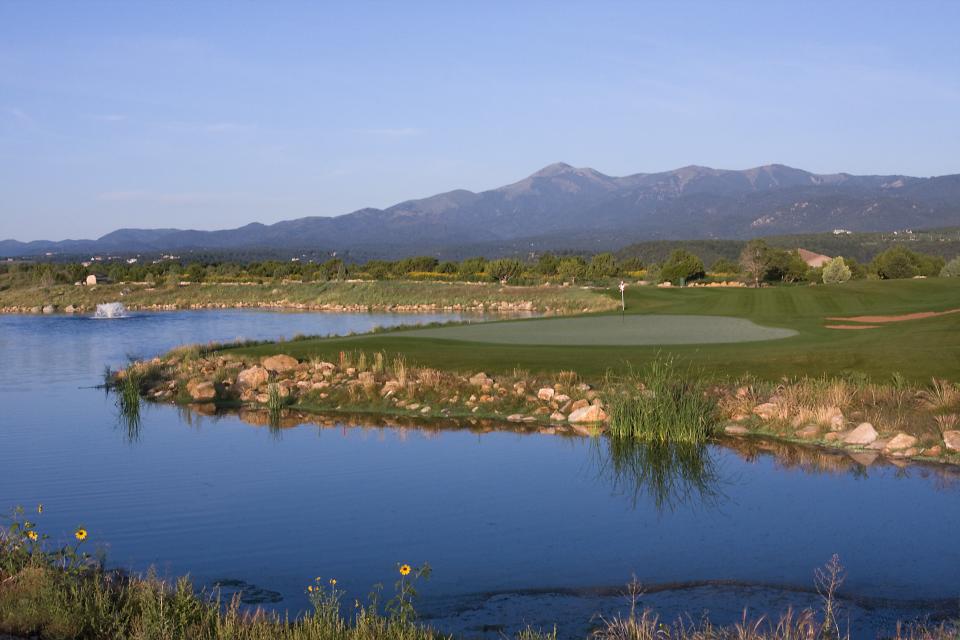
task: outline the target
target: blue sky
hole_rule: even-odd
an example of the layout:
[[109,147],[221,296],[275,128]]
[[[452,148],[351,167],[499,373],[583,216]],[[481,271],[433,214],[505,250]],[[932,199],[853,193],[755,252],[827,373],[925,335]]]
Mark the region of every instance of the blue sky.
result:
[[514,181],[552,162],[563,161],[615,175],[665,170],[691,164],[737,169],[777,162],[820,172],[939,174],[960,172],[960,2],[623,2],[331,3],[309,2],[40,2],[0,1],[0,237],[24,240],[95,237],[121,226],[219,228],[312,215],[338,215],[366,206],[381,207],[455,188],[482,190]]

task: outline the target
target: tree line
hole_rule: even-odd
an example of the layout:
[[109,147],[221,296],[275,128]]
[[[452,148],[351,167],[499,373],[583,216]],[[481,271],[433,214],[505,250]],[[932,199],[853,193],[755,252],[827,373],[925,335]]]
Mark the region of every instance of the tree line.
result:
[[415,256],[393,261],[377,260],[351,263],[335,257],[325,261],[267,260],[244,263],[212,261],[160,261],[152,263],[130,263],[124,260],[92,263],[10,262],[0,264],[0,275],[4,276],[2,287],[31,284],[50,285],[83,282],[90,273],[117,282],[145,282],[156,285],[175,285],[181,282],[271,282],[286,281],[321,282],[353,279],[374,280],[398,279],[497,282],[516,285],[564,282],[575,284],[603,283],[619,278],[681,284],[704,280],[741,280],[755,286],[774,283],[839,282],[851,279],[896,279],[919,277],[960,277],[960,257],[947,262],[942,257],[921,253],[897,246],[885,250],[866,263],[840,257],[817,269],[806,264],[797,251],[773,247],[763,240],[751,240],[743,247],[738,260],[718,258],[708,268],[696,253],[681,248],[675,249],[662,261],[645,262],[641,257],[618,257],[608,252],[591,255],[558,255],[548,252],[528,259],[475,257],[459,261],[443,261],[431,256]]

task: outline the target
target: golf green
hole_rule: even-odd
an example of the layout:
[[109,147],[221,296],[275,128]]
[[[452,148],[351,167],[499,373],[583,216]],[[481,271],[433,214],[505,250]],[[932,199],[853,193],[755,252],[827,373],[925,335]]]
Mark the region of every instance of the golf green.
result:
[[616,315],[528,320],[511,322],[485,323],[423,329],[396,333],[395,337],[412,338],[429,338],[488,343],[534,345],[582,345],[586,346],[607,345],[668,345],[734,343],[781,339],[797,335],[795,330],[760,326],[748,319],[720,316],[652,314],[620,316]]

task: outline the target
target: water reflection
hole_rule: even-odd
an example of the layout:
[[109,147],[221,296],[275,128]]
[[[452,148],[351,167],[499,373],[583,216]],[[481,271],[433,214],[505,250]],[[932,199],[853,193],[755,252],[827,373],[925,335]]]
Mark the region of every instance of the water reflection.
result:
[[647,498],[654,504],[658,511],[673,510],[681,506],[715,506],[722,497],[720,490],[720,477],[709,447],[703,444],[650,442],[640,442],[634,438],[595,438],[596,462],[601,476],[607,478],[618,492],[630,497],[635,508],[640,498]]

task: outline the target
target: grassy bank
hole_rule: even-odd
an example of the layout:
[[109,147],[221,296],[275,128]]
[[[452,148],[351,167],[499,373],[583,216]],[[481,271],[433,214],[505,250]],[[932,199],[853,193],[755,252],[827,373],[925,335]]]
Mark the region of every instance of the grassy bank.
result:
[[[396,582],[384,603],[376,589],[367,602],[343,603],[345,592],[338,588],[336,579],[317,578],[304,588],[313,608],[293,619],[241,606],[237,598],[224,603],[215,594],[198,592],[186,576],[170,583],[149,574],[142,576],[107,570],[82,550],[88,532],[77,529],[76,543],[58,547],[50,544],[39,523],[43,514],[27,519],[20,511],[9,526],[0,530],[0,634],[52,640],[435,640],[451,638],[417,621],[416,604],[418,581],[429,577],[429,567],[398,565]],[[623,593],[631,604],[628,614],[600,620],[592,636],[606,640],[710,640],[715,639],[768,640],[848,638],[836,594],[844,579],[844,570],[836,557],[814,573],[815,586],[824,599],[820,610],[787,611],[777,620],[755,619],[727,627],[714,626],[706,619],[697,622],[661,620],[655,613],[635,606],[643,591],[639,585],[630,585]],[[897,629],[895,638],[941,640],[958,637],[956,627],[948,623],[935,626],[906,625]],[[556,632],[526,628],[515,636],[519,640],[553,640]]]
[[960,308],[960,279],[944,279],[850,282],[834,286],[788,286],[757,289],[732,289],[631,287],[627,291],[627,314],[667,314],[745,318],[759,325],[794,330],[796,335],[780,340],[714,344],[611,345],[583,344],[572,334],[563,344],[511,344],[474,340],[465,329],[433,330],[430,335],[400,332],[335,339],[321,339],[243,349],[237,353],[255,357],[280,352],[302,359],[334,357],[339,351],[364,350],[403,354],[413,365],[458,370],[480,370],[504,373],[517,368],[546,373],[572,369],[586,378],[599,379],[609,370],[620,371],[644,365],[659,353],[667,353],[698,368],[711,378],[728,380],[746,376],[772,381],[787,377],[812,376],[868,376],[882,382],[895,373],[914,383],[928,383],[932,377],[960,380],[960,313],[877,325],[872,328],[853,330],[830,329],[829,325],[859,325],[829,318],[871,315],[892,315]]
[[7,312],[40,313],[44,306],[51,305],[58,311],[92,312],[97,304],[120,301],[133,310],[160,310],[214,308],[275,308],[344,311],[400,310],[406,311],[459,310],[486,311],[532,311],[544,313],[577,313],[612,309],[616,303],[610,297],[596,291],[574,287],[516,287],[485,283],[461,283],[394,281],[290,283],[284,284],[192,284],[177,286],[151,286],[144,284],[112,284],[89,287],[68,285],[13,287],[0,291],[0,310]]

